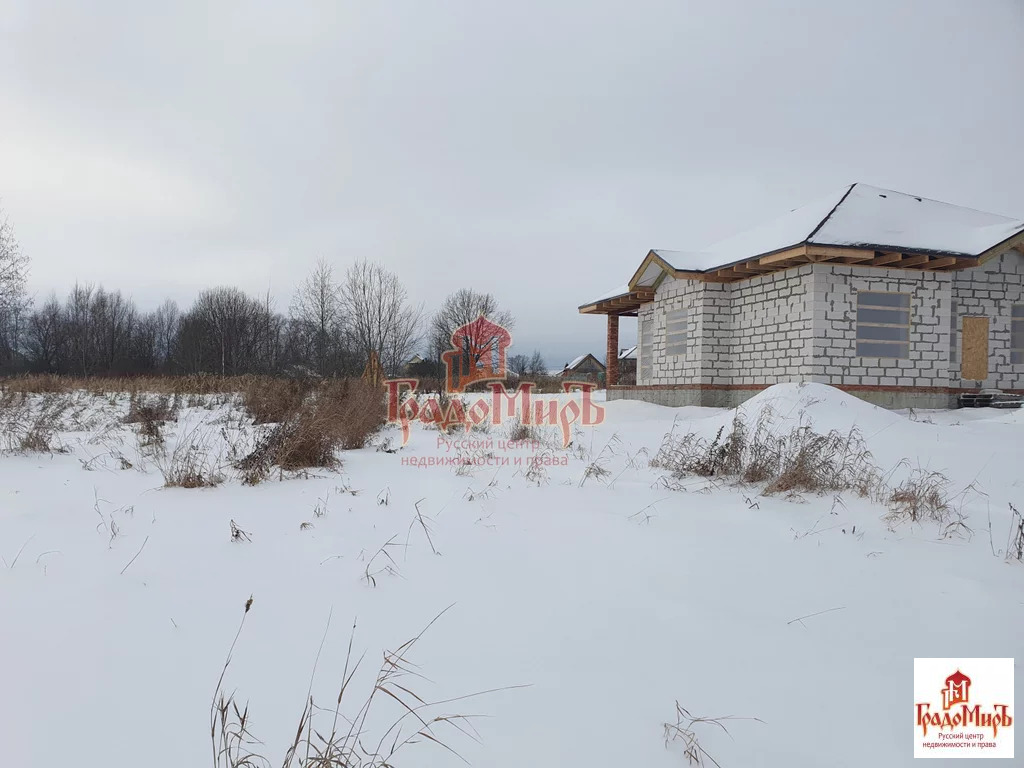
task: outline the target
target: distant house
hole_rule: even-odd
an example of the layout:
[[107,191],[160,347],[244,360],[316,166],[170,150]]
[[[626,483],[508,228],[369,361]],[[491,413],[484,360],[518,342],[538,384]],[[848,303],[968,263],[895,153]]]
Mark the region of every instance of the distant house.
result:
[[620,349],[618,357],[618,368],[619,384],[624,385],[636,384],[637,346],[628,348]]
[[[950,407],[958,394],[989,388],[1024,394],[1024,221],[856,183],[771,222],[700,251],[651,250],[625,285],[579,307],[580,313],[607,315],[608,399],[634,398],[671,405],[734,406],[774,383],[800,381],[830,384],[886,407]],[[635,384],[626,385],[619,377],[618,319],[622,315],[638,317],[639,357]]]
[[567,363],[559,375],[564,379],[579,381],[589,381],[600,385],[604,385],[605,365],[591,354],[584,354]]
[[403,366],[403,374],[421,379],[433,379],[445,376],[443,366],[436,360],[432,360],[423,358],[418,354],[414,354]]

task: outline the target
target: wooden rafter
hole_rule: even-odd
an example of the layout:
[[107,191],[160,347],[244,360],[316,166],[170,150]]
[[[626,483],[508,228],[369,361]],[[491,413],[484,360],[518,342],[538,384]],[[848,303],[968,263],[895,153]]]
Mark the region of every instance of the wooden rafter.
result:
[[848,263],[854,263],[873,260],[875,257],[875,252],[861,249],[818,246],[807,246],[807,255],[815,261],[830,261],[834,259],[844,260]]
[[757,261],[761,265],[770,265],[777,264],[798,259],[806,260],[807,246],[798,246],[786,250],[760,257]]
[[656,265],[662,270],[662,274],[674,272],[674,268],[652,249],[644,259],[640,266],[629,281],[629,288],[633,290],[644,286],[638,286],[637,283],[652,264]]
[[881,266],[897,264],[904,258],[904,254],[896,252],[884,252],[874,258],[872,262],[872,266]]
[[919,255],[914,255],[908,256],[899,262],[899,267],[902,268],[918,266],[927,263],[931,258],[926,254],[921,254]]
[[618,296],[614,296],[577,308],[581,314],[605,314],[631,316],[635,316],[640,306],[653,300],[655,293],[653,289],[641,289]]

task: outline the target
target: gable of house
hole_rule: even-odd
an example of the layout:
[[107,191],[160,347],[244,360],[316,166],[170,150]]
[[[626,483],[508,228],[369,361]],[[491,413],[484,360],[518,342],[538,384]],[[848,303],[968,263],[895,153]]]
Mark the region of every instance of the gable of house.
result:
[[605,366],[591,354],[588,353],[577,357],[567,363],[563,371],[571,373],[601,373],[605,371]]

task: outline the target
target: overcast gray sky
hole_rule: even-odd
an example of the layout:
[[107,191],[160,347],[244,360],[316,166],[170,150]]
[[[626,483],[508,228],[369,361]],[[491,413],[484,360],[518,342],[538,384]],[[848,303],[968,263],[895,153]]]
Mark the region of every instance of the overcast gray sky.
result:
[[494,293],[518,318],[514,352],[540,348],[553,368],[584,351],[603,357],[604,319],[577,315],[576,306],[626,281],[649,248],[697,248],[857,180],[1021,218],[1024,211],[1024,1],[866,0],[831,2],[520,0],[516,2],[393,0],[306,2],[180,2],[0,0],[0,201],[32,263],[31,287],[39,296],[87,280],[129,293],[145,308],[168,296],[187,306],[200,288],[229,283],[260,294],[270,288],[285,310],[295,285],[321,255],[341,270],[358,257],[374,258],[402,276],[412,296],[431,310],[451,289],[466,286]]

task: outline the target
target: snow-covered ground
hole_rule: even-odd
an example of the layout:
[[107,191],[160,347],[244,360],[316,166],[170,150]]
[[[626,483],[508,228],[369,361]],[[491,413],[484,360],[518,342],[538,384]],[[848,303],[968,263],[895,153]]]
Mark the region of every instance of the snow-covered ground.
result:
[[[60,436],[69,453],[0,455],[0,764],[11,766],[210,766],[210,701],[248,598],[254,598],[223,684],[248,706],[257,751],[279,766],[298,723],[322,640],[311,691],[316,704],[333,710],[353,629],[353,657],[367,656],[344,698],[350,716],[369,692],[384,649],[394,649],[443,612],[409,654],[422,676],[401,684],[432,701],[501,688],[428,711],[475,715],[476,740],[442,728],[439,735],[473,765],[498,768],[686,765],[680,741],[666,746],[662,724],[675,720],[676,701],[694,715],[738,719],[692,726],[703,747],[723,767],[910,766],[912,757],[912,673],[914,657],[1024,657],[1024,565],[1005,561],[1012,505],[1024,510],[1020,467],[1024,412],[984,410],[893,414],[821,385],[783,385],[767,390],[743,407],[753,417],[770,402],[779,430],[810,420],[817,431],[860,429],[878,465],[898,479],[916,467],[944,472],[966,528],[889,522],[885,506],[851,496],[764,497],[758,489],[696,479],[670,490],[649,461],[671,428],[714,436],[733,411],[608,402],[606,423],[577,433],[570,450],[504,446],[505,428],[450,436],[452,448],[436,430],[416,426],[404,449],[393,426],[374,442],[391,446],[346,452],[342,469],[245,487],[232,474],[219,488],[166,489],[152,448],[140,449],[133,425],[120,425],[128,399],[78,396]],[[225,465],[251,442],[254,430],[230,401],[183,409],[167,430],[169,452],[181,436],[203,431],[217,460]],[[410,747],[397,766],[458,766],[460,758],[428,742]],[[396,703],[385,699],[368,722],[368,742],[398,716]],[[480,463],[461,468],[428,460],[459,453]],[[514,462],[535,452],[547,458],[542,471]],[[329,728],[333,714],[317,712],[314,727]],[[231,541],[231,520],[252,539]]]

